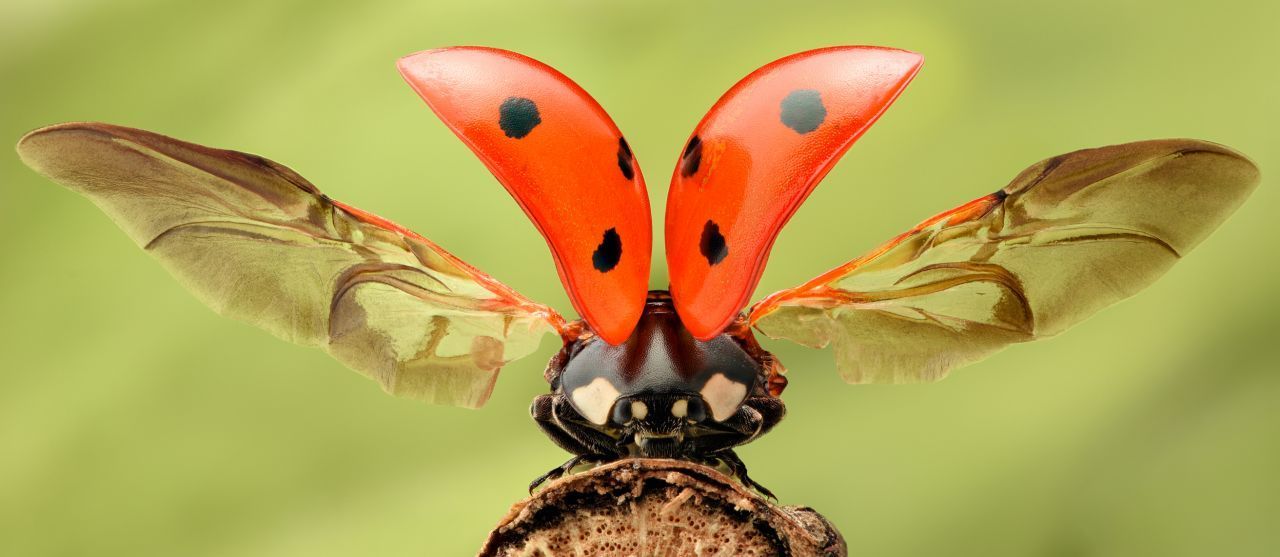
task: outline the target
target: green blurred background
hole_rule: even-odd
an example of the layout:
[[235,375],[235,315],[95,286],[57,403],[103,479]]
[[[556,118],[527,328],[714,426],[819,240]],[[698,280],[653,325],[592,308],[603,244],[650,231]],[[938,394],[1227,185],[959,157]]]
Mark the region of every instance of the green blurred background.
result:
[[[61,121],[99,120],[154,130],[203,144],[254,152],[289,165],[335,197],[410,226],[532,298],[569,310],[543,241],[503,190],[399,78],[392,62],[410,51],[470,43],[517,50],[555,66],[593,93],[624,130],[649,179],[653,205],[660,216],[670,171],[692,126],[722,92],[751,69],[788,53],[832,44],[881,44],[921,51],[926,67],[892,110],[856,145],[782,234],[756,296],[797,284],[870,248],[928,215],[991,191],[1036,160],[1075,149],[1147,138],[1186,136],[1224,142],[1252,156],[1269,176],[1279,171],[1280,11],[1275,2],[1071,2],[1038,7],[1019,0],[999,3],[527,2],[292,2],[6,1],[0,8],[0,139],[11,144],[30,128]],[[547,389],[540,373],[556,342],[505,369],[490,405],[478,412],[394,399],[316,350],[292,346],[204,309],[86,201],[35,176],[11,154],[0,156],[0,287],[0,553],[7,555],[421,556],[470,554],[533,477],[565,459],[526,416],[529,399]],[[935,385],[848,387],[837,379],[829,353],[766,341],[790,368],[789,417],[774,433],[741,450],[754,475],[789,504],[811,504],[841,526],[854,555],[1274,555],[1280,552],[1280,269],[1276,261],[1280,188],[1265,181],[1235,217],[1151,289],[1054,339],[1012,348]],[[651,286],[667,284],[659,249]]]

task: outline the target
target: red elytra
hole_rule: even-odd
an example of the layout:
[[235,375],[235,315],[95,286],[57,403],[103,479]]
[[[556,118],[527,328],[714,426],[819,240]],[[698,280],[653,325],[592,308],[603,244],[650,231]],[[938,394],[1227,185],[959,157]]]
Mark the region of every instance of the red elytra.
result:
[[559,276],[576,310],[602,338],[614,345],[626,340],[640,317],[648,289],[652,235],[649,202],[643,178],[622,135],[605,111],[579,86],[549,66],[519,54],[491,48],[457,47],[422,52],[404,57],[397,63],[401,74],[429,106],[480,159],[511,194],[545,237],[554,258]]
[[[668,196],[665,225],[671,294],[682,321],[694,336],[705,341],[722,332],[746,305],[764,269],[774,239],[798,207],[855,140],[888,108],[919,70],[923,58],[914,52],[880,47],[854,46],[818,49],[782,58],[749,74],[722,97],[697,126],[677,164]],[[399,60],[400,73],[431,108],[477,155],[524,209],[548,242],[563,284],[580,316],[605,340],[614,345],[627,340],[644,308],[651,252],[651,226],[648,200],[641,172],[622,136],[605,111],[581,88],[548,65],[509,51],[478,47],[458,47],[416,53]]]
[[858,46],[820,49],[786,57],[756,70],[731,88],[711,109],[696,128],[674,172],[666,207],[666,251],[673,301],[686,327],[700,340],[716,336],[747,304],[765,267],[770,249],[781,229],[834,164],[899,95],[921,67],[924,58],[913,52],[887,48]]

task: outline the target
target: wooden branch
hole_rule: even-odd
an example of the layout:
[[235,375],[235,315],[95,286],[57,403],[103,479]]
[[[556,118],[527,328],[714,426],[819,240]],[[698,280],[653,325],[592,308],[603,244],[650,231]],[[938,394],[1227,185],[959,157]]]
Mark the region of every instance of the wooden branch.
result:
[[846,556],[846,545],[838,531],[822,516],[808,507],[777,506],[713,468],[685,461],[662,459],[626,459],[554,481],[536,494],[514,505],[489,536],[479,556],[681,556]]

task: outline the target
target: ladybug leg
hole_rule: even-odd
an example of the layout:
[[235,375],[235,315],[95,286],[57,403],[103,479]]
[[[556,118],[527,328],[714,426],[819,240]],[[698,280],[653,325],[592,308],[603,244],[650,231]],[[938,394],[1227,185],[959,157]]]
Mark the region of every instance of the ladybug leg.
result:
[[770,396],[754,396],[747,399],[734,415],[722,422],[718,423],[710,433],[699,436],[695,441],[694,449],[690,452],[695,456],[699,454],[714,456],[718,452],[748,443],[771,430],[785,415],[785,406],[779,398]]
[[745,444],[770,431],[785,415],[786,411],[785,406],[779,398],[771,396],[754,396],[747,399],[734,415],[721,424],[729,428],[741,436],[740,440],[732,446]]
[[586,455],[592,452],[588,447],[567,433],[555,418],[554,409],[555,398],[559,395],[551,394],[544,394],[535,398],[530,408],[530,412],[533,419],[546,436],[550,438],[555,444],[566,451],[575,455]]
[[554,398],[552,405],[552,416],[554,421],[561,430],[583,446],[587,448],[587,452],[578,454],[604,461],[611,461],[626,455],[625,442],[605,432],[581,416],[570,404],[567,398],[561,395]]
[[729,468],[732,473],[747,487],[755,490],[768,498],[776,501],[776,496],[769,490],[762,485],[750,478],[747,473],[747,468],[745,464],[732,449],[727,449],[714,455]]
[[626,453],[618,447],[618,440],[593,427],[579,416],[562,395],[554,394],[545,394],[536,398],[531,406],[531,413],[534,420],[548,437],[559,446],[575,455],[566,462],[535,479],[529,486],[530,493],[544,482],[566,475],[575,467],[586,461],[610,462],[622,456]]
[[729,431],[700,438],[701,443],[697,450],[707,458],[719,460],[746,486],[753,489],[770,498],[776,499],[770,490],[750,478],[745,464],[732,449],[737,446],[747,443],[772,429],[785,415],[785,406],[779,398],[771,396],[757,396],[748,398],[734,415],[720,424]]
[[528,487],[529,493],[532,495],[535,489],[545,482],[559,478],[569,474],[572,469],[585,461],[591,460],[591,457],[584,455],[575,455],[563,464],[552,469],[533,480]]

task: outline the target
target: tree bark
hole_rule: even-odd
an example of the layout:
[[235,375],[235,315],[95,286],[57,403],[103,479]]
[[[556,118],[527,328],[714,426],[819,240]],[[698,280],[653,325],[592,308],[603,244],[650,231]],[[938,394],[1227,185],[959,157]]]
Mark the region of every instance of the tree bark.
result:
[[544,557],[575,556],[738,556],[742,555],[847,556],[845,541],[831,523],[809,507],[777,506],[714,468],[686,461],[663,459],[626,459],[556,480],[532,496],[514,505],[489,536],[479,555],[483,557],[512,556]]

